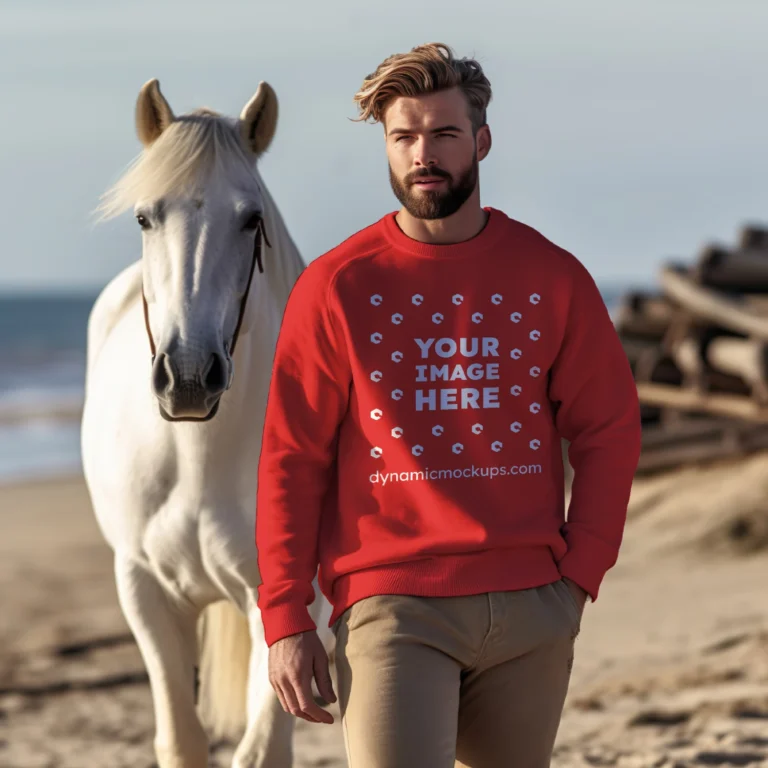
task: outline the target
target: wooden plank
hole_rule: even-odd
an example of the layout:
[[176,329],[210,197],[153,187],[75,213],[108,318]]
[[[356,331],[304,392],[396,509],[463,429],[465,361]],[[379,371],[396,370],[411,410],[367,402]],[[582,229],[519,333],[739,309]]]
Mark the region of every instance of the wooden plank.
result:
[[749,425],[746,431],[726,429],[719,434],[703,436],[697,440],[692,440],[686,443],[662,445],[642,452],[638,466],[638,473],[648,473],[685,465],[691,465],[715,460],[747,455],[768,448],[768,425]]
[[643,450],[649,450],[674,444],[701,440],[721,436],[725,430],[732,428],[736,425],[754,426],[749,423],[717,416],[708,416],[693,418],[689,416],[663,425],[657,425],[643,429],[642,440]]
[[762,437],[762,446],[747,450],[740,446],[735,446],[722,442],[707,442],[673,447],[647,453],[640,457],[637,470],[638,474],[655,472],[687,465],[692,465],[745,455],[768,447],[768,433]]
[[768,318],[758,314],[742,300],[731,297],[700,285],[696,281],[687,271],[673,266],[669,266],[661,269],[660,280],[667,294],[693,315],[745,335],[768,340]]
[[762,250],[768,253],[768,228],[756,225],[745,225],[741,231],[739,239],[739,248],[746,250]]
[[662,409],[654,406],[646,405],[641,403],[640,412],[641,422],[644,428],[650,425],[656,426],[662,419],[663,415]]
[[768,292],[768,252],[761,250],[740,250],[731,252],[719,247],[713,247],[704,251],[695,270],[698,281],[704,286],[733,293],[762,294]]
[[761,405],[768,405],[768,344],[761,340],[757,339],[730,337],[723,336],[712,339],[707,346],[705,352],[706,362],[711,367],[737,377],[749,386],[752,397]]
[[675,468],[685,465],[699,463],[720,458],[727,454],[723,444],[719,442],[704,442],[702,443],[668,447],[642,453],[638,463],[637,470],[638,474],[657,472],[662,470]]
[[708,413],[762,423],[768,423],[768,407],[761,407],[750,397],[722,393],[708,393],[661,384],[646,382],[636,382],[640,403],[692,412]]
[[764,294],[750,294],[743,297],[745,307],[753,314],[759,316],[768,317],[768,293]]
[[669,356],[659,352],[653,352],[639,359],[634,367],[634,374],[636,382],[651,382],[668,385],[679,388],[683,382],[683,374],[675,363]]
[[675,309],[666,297],[637,291],[628,293],[624,296],[616,312],[615,327],[620,334],[645,339],[658,339],[662,338],[674,316]]
[[[749,365],[755,344],[762,346],[763,342],[756,340],[747,340],[730,336],[718,336],[708,339],[704,329],[699,329],[690,335],[675,342],[670,345],[670,356],[684,376],[683,381],[685,385],[711,392],[723,392],[751,396],[764,390],[760,378],[755,372],[754,367]],[[676,383],[659,379],[651,378],[659,383]],[[714,358],[707,353],[713,349],[717,350]]]
[[660,348],[658,342],[648,339],[621,334],[620,338],[626,355],[631,365],[635,365],[640,360],[649,355],[658,354]]
[[670,355],[679,369],[683,373],[685,377],[695,380],[700,380],[705,370],[705,361],[702,359],[700,342],[695,338],[689,336],[681,340],[673,345]]

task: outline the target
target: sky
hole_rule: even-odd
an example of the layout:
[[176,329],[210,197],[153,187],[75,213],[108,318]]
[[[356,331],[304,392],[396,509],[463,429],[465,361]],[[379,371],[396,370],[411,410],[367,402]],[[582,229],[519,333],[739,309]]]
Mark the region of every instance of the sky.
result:
[[759,0],[491,0],[424,2],[396,0],[373,4],[358,0],[141,0],[114,4],[96,0],[1,0],[0,17],[0,292],[98,290],[118,271],[141,256],[139,229],[130,215],[98,225],[92,214],[102,194],[141,149],[134,131],[134,105],[141,85],[154,76],[177,115],[203,105],[236,116],[264,79],[276,89],[281,113],[273,146],[261,162],[261,171],[307,263],[398,206],[389,186],[382,126],[354,122],[353,94],[384,57],[425,42],[444,42],[480,61],[494,89],[488,117],[494,140],[492,152],[481,165],[481,200],[530,225],[579,258],[602,284],[653,284],[658,267],[669,259],[691,261],[706,242],[733,242],[744,223],[768,223],[768,99],[764,98],[768,68],[768,2]]

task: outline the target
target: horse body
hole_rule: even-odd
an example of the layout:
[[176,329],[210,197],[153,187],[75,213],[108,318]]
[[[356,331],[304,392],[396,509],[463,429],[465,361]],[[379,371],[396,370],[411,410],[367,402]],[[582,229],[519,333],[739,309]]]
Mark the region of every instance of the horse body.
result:
[[[279,213],[255,168],[239,162],[225,131],[238,132],[252,143],[253,163],[273,134],[277,108],[273,93],[262,85],[235,125],[207,112],[199,116],[206,135],[195,139],[199,156],[207,140],[216,143],[213,160],[207,165],[197,156],[180,170],[201,177],[192,185],[160,178],[150,180],[165,194],[139,189],[134,204],[146,213],[143,258],[115,277],[98,298],[90,316],[82,449],[85,474],[99,526],[115,554],[115,576],[121,607],[140,648],[150,678],[156,721],[155,748],[160,768],[202,768],[207,765],[207,739],[195,705],[194,672],[201,657],[201,709],[219,734],[247,728],[235,754],[234,768],[290,765],[293,718],[283,711],[267,679],[267,652],[255,596],[259,578],[254,541],[257,467],[275,343],[287,296],[304,265]],[[163,131],[176,121],[153,80],[141,92],[137,106],[139,133],[149,153]],[[245,283],[251,248],[259,248],[262,232],[269,244],[263,251],[264,272]],[[328,605],[317,599],[312,608],[319,625],[328,614]],[[198,619],[205,608],[202,647],[198,649]],[[179,149],[168,139],[164,151],[184,155],[184,138]],[[255,216],[259,222],[255,236],[251,224],[241,225],[242,216]],[[162,154],[157,162],[167,176],[174,168]],[[234,324],[245,300],[242,327]]]
[[[83,426],[83,450],[85,469],[97,518],[107,541],[116,553],[143,557],[174,602],[188,602],[200,609],[212,600],[224,595],[244,611],[247,607],[246,590],[259,583],[252,537],[255,523],[256,473],[268,379],[264,368],[273,340],[265,330],[246,334],[234,360],[238,373],[215,418],[202,424],[167,422],[160,417],[154,395],[148,386],[151,366],[139,294],[116,318],[101,314],[96,306],[90,322],[96,325],[112,325],[109,335],[89,367]],[[136,281],[135,270],[124,277]]]

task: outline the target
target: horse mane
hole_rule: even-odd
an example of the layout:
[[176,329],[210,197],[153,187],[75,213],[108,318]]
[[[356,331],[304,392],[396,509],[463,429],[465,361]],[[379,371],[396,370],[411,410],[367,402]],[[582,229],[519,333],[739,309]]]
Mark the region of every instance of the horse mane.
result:
[[201,108],[176,118],[151,146],[138,155],[117,182],[103,194],[97,212],[102,220],[111,219],[130,209],[141,199],[158,199],[171,195],[191,195],[204,184],[209,175],[219,167],[233,163],[242,164],[250,169],[253,164],[242,143],[235,121],[207,108]]

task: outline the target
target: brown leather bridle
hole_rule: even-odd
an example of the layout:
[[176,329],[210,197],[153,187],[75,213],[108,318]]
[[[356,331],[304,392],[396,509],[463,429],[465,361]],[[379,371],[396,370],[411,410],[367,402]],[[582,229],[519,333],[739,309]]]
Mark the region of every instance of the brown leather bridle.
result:
[[[271,248],[264,225],[263,219],[260,219],[255,234],[255,240],[251,264],[245,292],[240,304],[239,314],[231,346],[228,351],[231,357],[234,353],[236,344],[242,323],[255,267],[258,262],[259,273],[264,273],[262,258],[262,240]],[[153,364],[156,356],[156,346],[152,334],[149,321],[148,307],[142,283],[142,297],[144,318]]]

